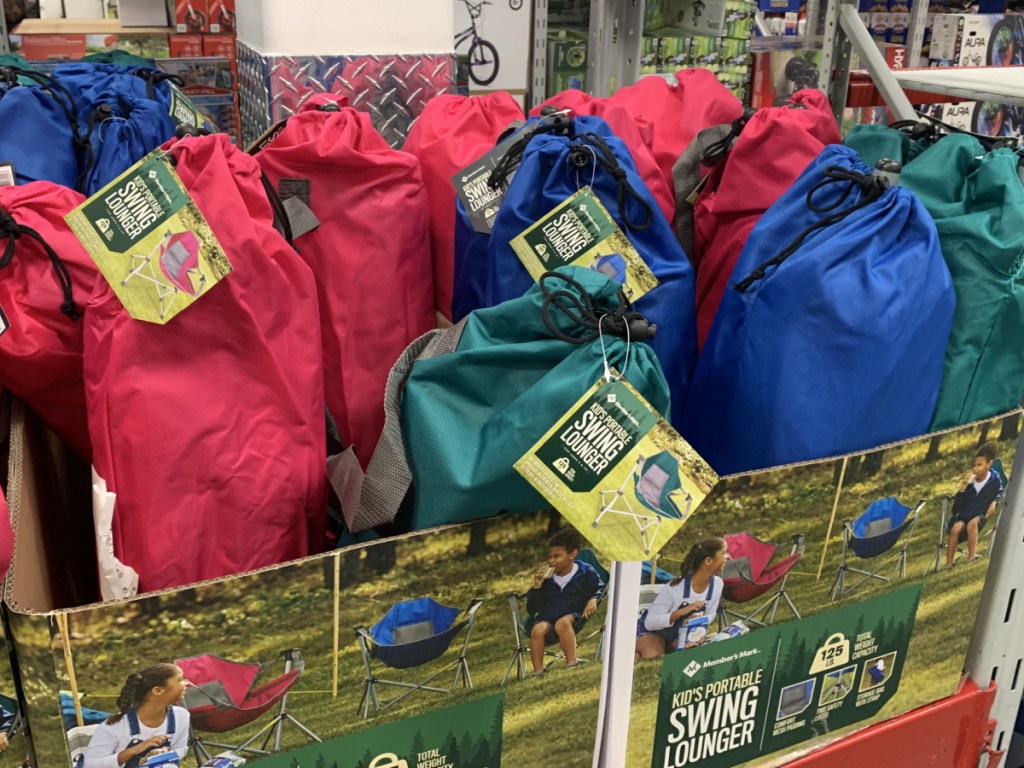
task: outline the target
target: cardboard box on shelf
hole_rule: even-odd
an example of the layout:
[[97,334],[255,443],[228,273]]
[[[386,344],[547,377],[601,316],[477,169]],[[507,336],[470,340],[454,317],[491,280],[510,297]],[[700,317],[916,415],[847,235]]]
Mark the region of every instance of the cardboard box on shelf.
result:
[[207,0],[174,0],[172,25],[179,34],[188,34],[210,32]]
[[1024,16],[995,14],[939,14],[934,17],[930,44],[929,61],[932,65],[951,66],[971,66],[1024,64],[1024,51],[1019,41],[1024,38]]
[[236,0],[209,0],[209,31],[214,34],[231,35],[235,34],[237,30],[236,15]]
[[170,53],[167,27],[146,27],[124,28],[117,20],[27,19],[12,30],[11,40],[13,49],[30,61],[38,62],[80,59],[89,53],[100,53],[118,49],[140,56],[150,58],[168,57]]
[[199,34],[191,35],[183,35],[173,34],[169,36],[169,54],[171,58],[199,58],[204,56],[203,45],[203,36]]
[[229,96],[191,96],[190,100],[220,132],[227,133],[236,145],[240,142],[241,133],[238,96],[234,94]]
[[233,86],[233,90],[237,91],[238,87],[237,53],[237,38],[233,35],[203,35],[203,57],[225,58],[229,63]]
[[548,56],[547,87],[549,95],[570,89],[586,90],[586,84],[588,49],[588,41],[564,36],[548,40]]
[[168,0],[118,0],[117,13],[122,26],[128,27],[149,26],[168,26]]
[[237,84],[232,70],[234,63],[224,58],[205,57],[201,58],[165,58],[156,60],[157,67],[163,71],[180,77],[185,85],[181,90],[188,96],[214,96],[229,97],[235,93]]
[[585,25],[589,23],[590,15],[590,5],[589,0],[548,0],[548,24]]
[[105,18],[105,10],[102,0],[63,0],[63,9],[64,17],[70,19],[101,19]]

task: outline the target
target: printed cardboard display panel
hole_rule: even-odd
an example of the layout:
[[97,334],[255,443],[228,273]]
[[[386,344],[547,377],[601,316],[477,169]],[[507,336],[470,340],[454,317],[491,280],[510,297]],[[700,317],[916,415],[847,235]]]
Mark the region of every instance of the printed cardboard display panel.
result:
[[[112,710],[127,675],[153,663],[179,661],[193,685],[204,682],[200,669],[222,665],[213,656],[234,662],[266,664],[255,685],[284,677],[288,660],[302,671],[286,691],[289,719],[280,726],[281,749],[269,756],[243,752],[248,763],[287,768],[300,764],[368,768],[396,727],[408,733],[408,752],[396,754],[395,765],[464,768],[496,768],[499,764],[481,744],[500,712],[502,762],[507,765],[575,764],[593,753],[597,725],[607,598],[578,631],[579,668],[567,668],[564,659],[545,655],[546,674],[532,677],[529,631],[515,632],[509,596],[526,592],[548,555],[547,537],[565,522],[553,513],[494,519],[360,545],[244,575],[118,601],[54,611],[62,579],[45,577],[42,540],[37,558],[20,549],[43,535],[42,512],[56,520],[62,500],[46,498],[41,493],[54,479],[41,477],[49,461],[50,438],[31,419],[17,421],[13,435],[27,458],[15,467],[19,543],[15,577],[7,589],[15,647],[21,661],[37,766],[69,766],[72,748],[87,746],[94,725]],[[429,597],[440,606],[430,620],[451,620],[444,606],[455,609],[453,636],[421,654],[394,659],[371,642],[365,658],[357,627],[371,631],[395,606]],[[253,720],[227,713],[230,728],[217,733],[192,720],[212,756],[224,751],[211,742],[240,745],[270,725],[250,746],[274,745],[279,703]],[[442,733],[434,720],[451,708],[460,728]],[[414,685],[426,683],[445,692],[389,686],[383,680]],[[180,765],[185,768],[202,765],[192,750]],[[380,709],[364,698],[371,679]],[[467,710],[488,715],[471,727],[472,717],[457,715]],[[445,626],[433,622],[431,635],[444,634]],[[324,741],[317,745],[295,721]],[[469,624],[465,612],[480,600]],[[80,721],[71,691],[79,696]],[[187,659],[202,656],[197,667]]]
[[[690,545],[711,536],[724,536],[735,559],[747,555],[749,566],[735,562],[723,569],[721,626],[742,622],[749,631],[738,638],[700,645],[636,663],[628,764],[670,768],[687,765],[777,765],[792,747],[813,747],[957,692],[986,576],[989,550],[1005,510],[998,500],[979,535],[975,561],[967,558],[967,541],[955,544],[953,567],[946,568],[950,522],[962,503],[954,499],[983,444],[994,445],[998,468],[1008,473],[1015,455],[1021,421],[1019,412],[857,455],[723,478],[679,537],[669,543],[657,565],[674,573]],[[735,716],[726,735],[692,742],[685,725],[688,717],[707,717],[719,707]],[[748,659],[774,673],[758,681],[743,677]],[[799,685],[806,685],[806,708],[790,711],[783,700],[796,702]],[[720,695],[749,688],[752,692],[719,701]],[[760,591],[749,582],[772,583]],[[798,553],[795,562],[772,569]]]

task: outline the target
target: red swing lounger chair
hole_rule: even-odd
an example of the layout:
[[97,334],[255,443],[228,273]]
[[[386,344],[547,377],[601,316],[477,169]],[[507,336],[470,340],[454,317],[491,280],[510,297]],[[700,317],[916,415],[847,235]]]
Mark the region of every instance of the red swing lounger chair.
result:
[[720,620],[723,627],[728,624],[728,615],[760,626],[766,626],[773,623],[780,603],[784,601],[797,619],[802,618],[786,592],[785,585],[790,571],[802,556],[805,546],[803,535],[794,536],[791,554],[773,564],[769,565],[778,548],[775,544],[763,541],[746,532],[724,536],[730,556],[723,569],[723,598],[730,603],[744,603],[755,600],[776,587],[776,591],[769,600],[748,615],[742,614],[724,607],[720,608]]
[[[266,682],[259,679],[266,669],[277,663],[278,659],[263,663],[231,661],[212,654],[203,654],[175,661],[191,684],[186,691],[184,703],[190,714],[192,731],[220,734],[240,728],[252,722],[274,707],[279,706],[277,715],[256,733],[237,746],[205,741],[194,732],[192,744],[198,764],[202,764],[212,758],[207,746],[264,756],[270,754],[266,747],[274,736],[274,751],[279,751],[283,727],[286,721],[291,722],[311,739],[320,743],[320,738],[287,711],[286,698],[288,691],[301,675],[305,662],[297,649],[289,649],[282,652],[284,670],[281,675]],[[260,748],[251,747],[261,736],[265,738]]]

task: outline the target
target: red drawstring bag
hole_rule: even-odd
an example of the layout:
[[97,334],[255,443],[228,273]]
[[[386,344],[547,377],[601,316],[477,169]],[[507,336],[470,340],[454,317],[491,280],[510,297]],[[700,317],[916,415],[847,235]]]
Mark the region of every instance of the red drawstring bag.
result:
[[637,116],[627,107],[607,98],[594,97],[580,90],[570,89],[553,96],[530,112],[530,116],[539,116],[545,107],[570,110],[572,116],[588,115],[602,117],[609,125],[615,134],[629,149],[638,173],[645,183],[668,221],[672,222],[675,209],[674,193],[658,165],[652,150],[654,143],[654,127],[647,118]]
[[39,181],[20,186],[0,187],[0,365],[0,383],[35,410],[45,423],[77,453],[87,460],[91,455],[86,414],[82,356],[82,323],[77,316],[91,293],[98,270],[64,220],[63,216],[85,201],[81,194],[52,182]]
[[326,525],[326,445],[320,329],[313,274],[273,226],[273,215],[256,161],[232,145],[226,134],[184,138],[165,145],[185,186],[212,229],[234,270],[165,326],[132,319],[104,279],[98,279],[84,318],[85,383],[95,470],[116,498],[113,525],[113,555],[138,573],[140,592],[172,587],[279,563],[323,549]]
[[[826,144],[840,143],[840,135],[827,98],[819,90],[807,89],[794,93],[788,105],[759,110],[744,124],[736,124],[740,131],[733,145],[712,168],[710,175],[693,208],[694,230],[694,262],[698,264],[696,285],[698,333],[698,344],[702,348],[744,245],[755,225],[767,209],[787,191],[810,163],[821,154]],[[732,132],[724,141],[723,148],[736,135]],[[677,190],[679,199],[688,194],[685,190]]]
[[326,403],[345,443],[354,446],[364,468],[372,455],[384,425],[384,390],[390,368],[412,341],[436,326],[428,230],[428,203],[417,158],[391,148],[373,127],[369,114],[348,106],[346,98],[324,94],[311,98],[272,140],[254,155],[271,183],[286,197],[288,189],[302,188],[300,193],[319,221],[319,227],[294,239],[297,251],[316,276],[322,329]]
[[430,232],[434,277],[434,298],[436,309],[448,319],[452,319],[452,297],[454,274],[454,231],[456,211],[456,194],[451,177],[476,161],[493,148],[499,136],[510,123],[523,120],[522,109],[512,96],[504,91],[478,96],[441,95],[430,100],[410,130],[403,150],[416,156],[420,161],[430,207]]
[[630,109],[636,115],[653,123],[655,136],[653,149],[659,167],[670,188],[673,184],[672,169],[676,161],[698,132],[704,128],[730,122],[742,115],[742,104],[708,69],[689,69],[676,72],[676,84],[672,85],[662,76],[643,77],[635,85],[619,88],[610,99]]

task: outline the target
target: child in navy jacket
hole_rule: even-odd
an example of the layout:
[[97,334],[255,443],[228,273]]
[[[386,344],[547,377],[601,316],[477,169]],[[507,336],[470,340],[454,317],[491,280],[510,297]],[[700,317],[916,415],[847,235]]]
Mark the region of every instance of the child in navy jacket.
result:
[[535,676],[544,673],[544,648],[558,640],[568,668],[577,666],[576,647],[576,627],[596,612],[598,598],[605,587],[593,566],[575,559],[579,553],[579,535],[571,529],[562,529],[549,540],[547,563],[537,569],[531,589],[527,592],[526,611],[531,615],[530,640],[531,658]]
[[994,443],[988,442],[978,449],[972,471],[965,474],[961,481],[959,490],[953,498],[952,511],[946,557],[946,566],[950,567],[953,563],[961,536],[966,532],[968,547],[968,563],[977,559],[976,550],[979,536],[979,532],[995,509],[998,496],[1003,491],[1001,479],[992,468],[997,450]]

